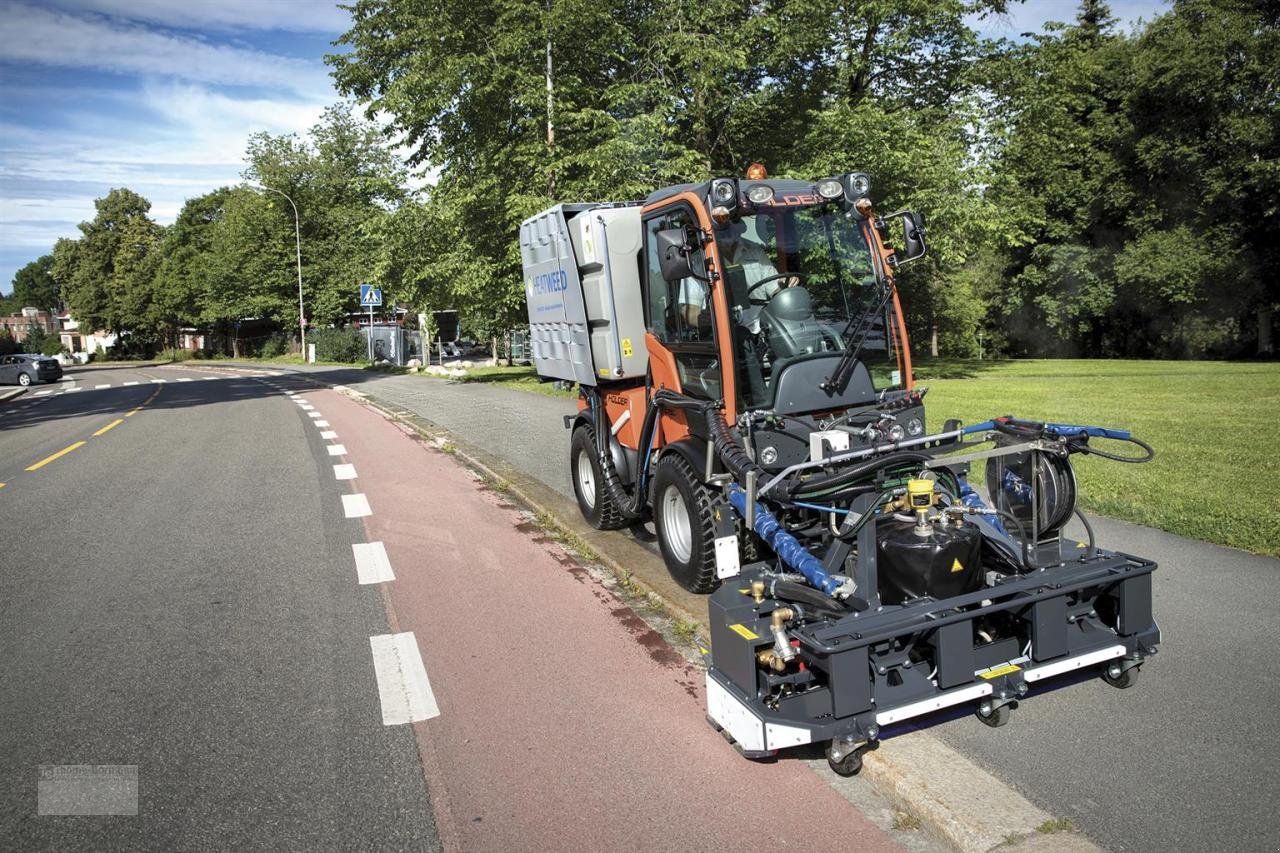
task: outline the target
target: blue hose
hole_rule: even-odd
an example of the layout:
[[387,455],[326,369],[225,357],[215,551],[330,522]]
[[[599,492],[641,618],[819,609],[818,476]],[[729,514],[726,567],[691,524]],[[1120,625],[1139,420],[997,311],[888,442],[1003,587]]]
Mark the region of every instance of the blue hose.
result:
[[[753,530],[779,557],[784,563],[804,576],[811,585],[829,595],[842,586],[842,582],[830,576],[819,561],[793,536],[784,530],[775,516],[757,502],[754,508]],[[730,503],[742,517],[746,518],[747,494],[738,486],[730,486],[728,496]]]
[[[1091,437],[1106,438],[1120,440],[1128,440],[1132,437],[1130,431],[1097,426],[1051,423],[1040,424],[1047,431],[1063,436],[1087,435]],[[997,428],[997,423],[993,420],[989,420],[963,428],[962,434],[966,435],[993,430]],[[1030,423],[1011,418],[1012,423]]]

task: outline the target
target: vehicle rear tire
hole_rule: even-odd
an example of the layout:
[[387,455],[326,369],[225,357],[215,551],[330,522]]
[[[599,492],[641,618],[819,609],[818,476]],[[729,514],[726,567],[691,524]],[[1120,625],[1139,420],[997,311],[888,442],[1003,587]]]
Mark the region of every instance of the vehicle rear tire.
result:
[[575,494],[581,513],[596,529],[605,530],[621,529],[629,523],[604,486],[604,477],[597,457],[592,427],[581,425],[574,430],[571,442],[570,471]]
[[32,384],[32,378],[26,373],[19,373],[17,379],[19,386],[27,387]]
[[659,547],[669,572],[679,585],[688,591],[699,594],[711,593],[718,585],[714,547],[715,533],[712,493],[699,481],[693,468],[684,457],[674,452],[662,455],[654,480],[654,521]]

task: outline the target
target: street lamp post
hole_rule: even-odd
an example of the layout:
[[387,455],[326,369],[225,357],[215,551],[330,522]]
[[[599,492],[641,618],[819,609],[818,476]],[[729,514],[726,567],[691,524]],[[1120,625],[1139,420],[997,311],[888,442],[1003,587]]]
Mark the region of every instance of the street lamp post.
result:
[[295,236],[298,286],[299,316],[302,356],[305,364],[308,360],[306,346],[306,328],[303,304],[303,290],[300,243],[300,221],[297,208],[291,197],[282,191],[262,184],[261,189],[275,193],[285,198],[290,204],[295,216]]

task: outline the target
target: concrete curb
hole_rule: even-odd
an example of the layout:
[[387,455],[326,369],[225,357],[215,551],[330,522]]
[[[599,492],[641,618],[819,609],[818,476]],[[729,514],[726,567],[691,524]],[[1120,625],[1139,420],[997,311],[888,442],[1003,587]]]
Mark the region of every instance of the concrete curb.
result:
[[[1098,851],[1103,849],[1018,793],[1014,789],[928,733],[921,731],[899,736],[864,757],[863,776],[900,809],[919,819],[927,832],[951,848],[968,853],[991,851]],[[576,503],[507,463],[415,413],[347,387],[293,374],[332,388],[400,422],[422,436],[444,445],[467,465],[507,485],[510,494],[590,547],[598,561],[616,576],[627,578],[659,600],[673,617],[697,624],[704,636],[709,633],[704,598],[684,591],[670,578],[661,559],[629,536],[594,529],[580,516]]]
[[16,388],[0,391],[0,402],[11,400],[26,393],[28,389],[20,386]]

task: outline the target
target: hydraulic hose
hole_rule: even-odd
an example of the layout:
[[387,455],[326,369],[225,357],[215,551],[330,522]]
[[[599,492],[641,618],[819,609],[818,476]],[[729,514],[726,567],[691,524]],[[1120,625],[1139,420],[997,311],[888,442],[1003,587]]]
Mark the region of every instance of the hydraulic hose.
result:
[[783,496],[798,497],[803,496],[814,497],[842,489],[867,479],[883,469],[895,466],[927,461],[933,457],[918,452],[902,451],[889,455],[876,458],[857,466],[827,475],[811,478],[802,482],[784,482],[780,484]]
[[610,498],[624,518],[634,521],[643,517],[643,509],[647,491],[648,461],[651,450],[658,406],[653,405],[648,406],[640,434],[640,447],[644,448],[644,456],[637,472],[637,480],[633,492],[629,494],[622,485],[609,451],[610,425],[597,389],[583,385],[582,390],[587,400],[592,417],[597,460],[602,473],[603,485]]
[[[785,530],[775,516],[757,502],[754,507],[754,531],[778,556],[783,563],[802,574],[812,586],[831,596],[845,584],[844,579],[838,579],[828,574],[820,561],[815,557],[793,536]],[[744,490],[735,485],[729,485],[728,496],[730,503],[742,518],[747,518],[747,496]]]
[[837,600],[825,595],[810,587],[780,578],[776,578],[767,582],[766,591],[769,596],[783,600],[800,603],[817,614],[838,618],[847,615],[849,610]]
[[1074,512],[1082,523],[1086,531],[1088,539],[1088,548],[1085,555],[1090,559],[1097,555],[1096,540],[1094,529],[1086,517],[1080,509],[1076,508]]
[[[967,427],[962,432],[968,434],[995,430],[1019,438],[1037,438],[1045,434],[1072,439],[1068,443],[1068,451],[1094,455],[1113,461],[1136,464],[1147,463],[1155,457],[1155,451],[1149,444],[1135,437],[1127,430],[1090,425],[1069,424],[1028,421],[1009,416],[1002,417]],[[1144,456],[1128,457],[1114,454],[1091,447],[1087,442],[1090,437],[1108,439],[1136,444],[1144,451]]]

